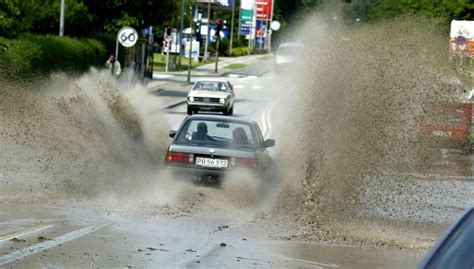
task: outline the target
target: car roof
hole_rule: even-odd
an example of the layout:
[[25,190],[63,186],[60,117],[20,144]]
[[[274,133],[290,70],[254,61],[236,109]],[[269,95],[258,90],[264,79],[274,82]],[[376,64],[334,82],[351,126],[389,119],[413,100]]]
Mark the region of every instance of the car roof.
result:
[[200,82],[229,82],[228,80],[222,79],[209,78],[207,79],[199,79],[195,81],[195,83]]
[[255,123],[255,121],[251,119],[237,117],[231,116],[216,115],[204,114],[195,114],[197,115],[192,115],[187,117],[186,119],[189,120],[210,120],[214,121],[231,122],[235,122],[251,124]]

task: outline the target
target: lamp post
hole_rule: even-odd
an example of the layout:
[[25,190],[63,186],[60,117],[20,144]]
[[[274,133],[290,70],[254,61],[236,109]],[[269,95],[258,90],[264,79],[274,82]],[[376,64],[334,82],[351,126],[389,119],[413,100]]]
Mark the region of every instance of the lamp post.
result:
[[205,45],[204,60],[207,60],[208,58],[208,45],[209,41],[210,27],[209,29],[210,24],[210,20],[211,4],[211,0],[208,0],[207,17],[207,29]]
[[183,0],[181,2],[181,8],[180,23],[179,36],[178,34],[179,42],[178,40],[179,47],[179,51],[178,66],[181,66],[182,53],[183,43],[182,45],[183,34],[182,36],[184,25],[184,9],[185,1]]
[[190,33],[189,50],[189,54],[188,69],[187,82],[190,83],[191,81],[191,76],[192,58],[193,54],[192,56],[193,48],[192,50],[193,40],[193,30],[197,22],[197,18],[194,18],[191,24]]
[[229,55],[232,56],[233,42],[234,30],[234,26],[235,8],[235,1],[232,1],[232,10],[231,27],[230,39],[229,48]]
[[61,0],[60,18],[60,25],[59,36],[63,36],[64,34],[64,28],[65,6],[65,0]]

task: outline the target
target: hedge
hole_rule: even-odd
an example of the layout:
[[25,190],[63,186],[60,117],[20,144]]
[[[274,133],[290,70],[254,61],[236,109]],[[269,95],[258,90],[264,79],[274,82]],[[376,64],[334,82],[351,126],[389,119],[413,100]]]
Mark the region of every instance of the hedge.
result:
[[83,72],[87,70],[93,65],[102,65],[106,59],[106,49],[102,42],[92,39],[82,39],[67,37],[51,36],[31,35],[27,34],[11,40],[0,38],[0,43],[4,48],[0,53],[0,60],[14,73],[27,76],[33,73],[48,73],[56,71],[75,72]]

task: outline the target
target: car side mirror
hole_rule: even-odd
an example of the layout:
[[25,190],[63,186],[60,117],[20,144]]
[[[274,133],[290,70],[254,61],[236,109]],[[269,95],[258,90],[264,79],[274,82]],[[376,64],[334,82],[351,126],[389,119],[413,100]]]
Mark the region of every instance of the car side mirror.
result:
[[274,139],[268,139],[264,141],[264,144],[266,148],[272,147],[276,146],[274,145],[276,144]]
[[176,130],[170,130],[169,132],[169,136],[170,138],[174,138],[176,136],[177,132]]

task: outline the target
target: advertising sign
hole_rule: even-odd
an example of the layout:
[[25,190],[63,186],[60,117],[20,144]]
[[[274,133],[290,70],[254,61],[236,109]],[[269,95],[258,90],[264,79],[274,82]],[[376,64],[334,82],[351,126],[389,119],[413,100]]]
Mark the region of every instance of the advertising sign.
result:
[[252,25],[254,14],[253,9],[254,11],[254,1],[256,0],[241,0],[241,6],[240,19],[241,23],[240,30],[240,35],[248,36],[251,34],[252,30]]
[[454,20],[451,22],[450,41],[450,52],[451,56],[468,57],[474,57],[474,21],[458,21]]
[[254,5],[254,1],[256,0],[241,0],[241,9],[250,10],[252,10]]
[[[192,57],[194,60],[195,61],[199,61],[199,60],[200,42],[197,42],[197,41],[193,39],[192,46]],[[189,50],[190,44],[189,40],[185,42],[185,51],[184,56],[185,58],[189,58],[190,51]]]
[[233,7],[233,1],[235,0],[219,0],[220,5],[224,7],[231,8]]
[[241,35],[249,35],[251,32],[252,24],[250,23],[241,23],[241,26],[240,31]]
[[272,0],[255,0],[257,20],[267,20],[271,19],[272,13]]

